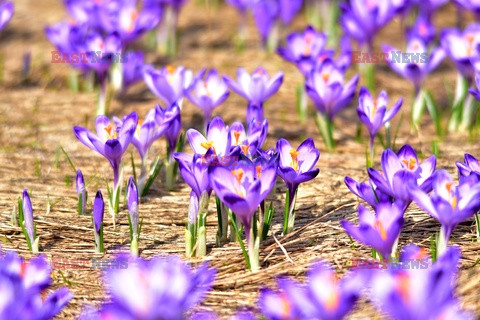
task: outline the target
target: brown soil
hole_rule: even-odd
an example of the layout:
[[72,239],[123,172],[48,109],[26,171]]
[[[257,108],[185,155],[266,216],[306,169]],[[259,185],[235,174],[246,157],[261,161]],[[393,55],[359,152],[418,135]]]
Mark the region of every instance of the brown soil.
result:
[[[246,271],[238,242],[215,248],[216,216],[212,200],[208,225],[208,254],[205,259],[219,270],[214,288],[201,307],[227,316],[237,309],[255,305],[260,287],[274,285],[275,276],[288,274],[302,281],[309,265],[316,259],[328,260],[343,274],[353,257],[369,257],[369,249],[359,244],[353,245],[338,223],[343,218],[355,220],[358,201],[344,185],[343,178],[347,175],[359,180],[366,179],[364,154],[366,142],[355,142],[355,133],[358,121],[353,105],[344,111],[336,121],[338,148],[334,154],[324,153],[323,144],[312,119],[305,125],[299,124],[295,109],[295,87],[303,80],[298,71],[275,55],[267,54],[258,49],[258,39],[252,23],[249,27],[250,35],[246,51],[237,53],[232,44],[238,20],[234,10],[224,5],[217,11],[190,1],[179,19],[182,33],[179,57],[169,63],[186,66],[196,71],[203,66],[219,68],[220,72],[233,76],[237,67],[242,66],[250,70],[262,64],[271,74],[282,69],[285,73],[285,81],[279,93],[266,104],[266,115],[271,125],[267,145],[272,148],[278,138],[283,137],[297,144],[307,137],[313,137],[322,151],[318,165],[322,171],[316,179],[301,186],[297,203],[297,230],[287,237],[280,237],[284,184],[279,180],[272,198],[277,214],[274,220],[273,232],[288,254],[284,254],[272,237],[261,245],[262,272],[254,274]],[[75,173],[61,154],[55,167],[57,147],[63,146],[77,168],[81,168],[87,180],[92,179],[87,189],[91,197],[99,187],[106,193],[104,178],[110,179],[111,171],[107,161],[80,144],[72,133],[72,125],[87,125],[92,128],[96,102],[96,93],[73,93],[67,89],[68,65],[50,64],[52,46],[44,36],[43,27],[67,17],[60,0],[31,1],[17,0],[15,15],[9,26],[0,36],[0,53],[4,56],[5,75],[0,94],[0,237],[3,249],[14,249],[27,259],[31,257],[20,229],[10,223],[12,209],[24,187],[30,191],[34,208],[37,231],[40,236],[40,250],[50,258],[89,259],[95,255],[90,217],[76,215]],[[162,174],[139,208],[144,220],[140,248],[142,256],[184,254],[184,226],[188,205],[189,188],[179,179],[174,191],[164,190]],[[453,234],[451,243],[461,245],[462,255],[458,292],[464,308],[480,315],[480,265],[472,266],[480,255],[480,245],[473,241],[475,234],[474,223],[472,219],[458,226]],[[432,153],[431,142],[435,137],[432,123],[427,115],[420,134],[411,134],[408,122],[412,91],[410,84],[395,74],[385,65],[379,65],[377,74],[378,88],[385,88],[393,100],[404,97],[404,121],[396,142],[397,147],[409,142],[425,157]],[[97,305],[105,298],[100,271],[88,269],[53,271],[55,287],[68,284],[75,297],[58,318],[72,318],[78,315],[85,303]],[[411,242],[429,248],[429,237],[439,230],[439,224],[412,205],[406,215],[406,225],[401,236],[400,246]],[[462,160],[464,152],[480,155],[476,137],[470,138],[466,135],[450,135],[439,143],[440,155],[437,165],[456,175],[454,162]],[[141,117],[158,102],[142,83],[128,90],[127,96],[112,101],[111,112],[119,116],[135,109]],[[448,95],[454,91],[455,72],[450,62],[446,62],[428,78],[427,85],[443,109],[448,108]],[[105,243],[108,259],[121,246],[128,247],[128,224],[125,209],[119,214],[116,230],[106,214]],[[216,111],[228,123],[244,119],[245,101],[234,94]],[[403,39],[399,21],[395,21],[380,34],[376,47],[385,41],[399,46]],[[186,101],[182,112],[184,129],[201,127],[201,118],[196,107]],[[368,302],[362,301],[350,318],[382,318]],[[456,10],[448,5],[437,17],[436,25],[451,26],[455,25]],[[21,81],[21,56],[28,51],[32,53],[32,70],[28,81]],[[160,66],[166,62],[151,52],[146,60]],[[154,144],[154,153],[165,155],[164,142]],[[302,28],[303,19],[298,19],[295,28]],[[55,204],[46,212],[48,201]],[[125,175],[132,173],[127,164]]]

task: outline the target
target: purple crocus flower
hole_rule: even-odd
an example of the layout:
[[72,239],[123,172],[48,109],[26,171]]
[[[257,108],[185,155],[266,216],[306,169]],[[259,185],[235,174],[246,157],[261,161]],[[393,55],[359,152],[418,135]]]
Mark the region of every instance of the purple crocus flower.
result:
[[400,200],[404,202],[406,208],[411,201],[408,190],[407,183],[413,183],[420,187],[425,192],[430,192],[432,189],[432,176],[435,170],[436,164],[436,157],[432,155],[422,163],[419,162],[416,152],[410,145],[404,145],[396,154],[389,148],[382,153],[381,162],[383,174],[372,168],[368,168],[368,173],[373,183],[384,193],[392,197],[396,200]]
[[256,104],[262,104],[278,91],[283,81],[283,72],[277,72],[271,79],[268,73],[263,67],[259,67],[251,75],[244,69],[240,67],[237,71],[237,82],[229,77],[227,76],[223,76],[224,80],[229,88],[246,99],[249,103]]
[[258,304],[263,315],[269,320],[296,319],[323,319],[327,320],[344,319],[348,313],[352,310],[359,298],[364,283],[363,279],[358,273],[352,272],[339,279],[332,267],[324,262],[317,262],[311,266],[307,274],[307,281],[304,285],[286,278],[278,278],[277,283],[280,291],[274,291],[266,288],[261,290]]
[[472,23],[462,32],[457,29],[446,29],[441,32],[441,40],[442,46],[450,58],[454,63],[458,71],[471,82],[475,75],[474,60],[471,59],[478,56],[478,46],[480,43],[480,23]]
[[288,141],[283,138],[277,141],[276,148],[280,158],[277,173],[284,181],[286,183],[288,190],[288,209],[288,220],[284,222],[284,226],[283,233],[285,234],[292,231],[294,227],[295,213],[294,214],[297,189],[300,184],[312,180],[320,173],[318,168],[314,169],[320,155],[320,151],[316,149],[313,139],[309,138],[302,142],[297,149],[293,148]]
[[316,64],[319,59],[324,60],[328,57],[330,58],[334,55],[334,51],[326,49],[327,37],[325,33],[318,32],[311,26],[307,26],[305,30],[301,33],[293,33],[287,36],[286,43],[288,45],[284,48],[279,48],[276,52],[285,60],[295,64],[305,76],[309,74]]
[[428,56],[422,56],[428,52],[426,42],[421,38],[415,37],[408,40],[406,52],[416,54],[408,61],[403,61],[399,50],[387,45],[382,46],[382,50],[387,53],[389,53],[389,57],[387,60],[390,66],[395,72],[409,80],[414,86],[416,97],[419,93],[425,77],[437,67],[441,63],[445,56],[445,51],[441,48],[434,48]]
[[213,109],[220,105],[228,98],[229,94],[228,88],[225,82],[215,69],[210,70],[204,78],[205,69],[197,74],[188,90],[185,91],[185,94],[191,102],[202,109],[204,113],[205,123],[210,121]]
[[106,34],[107,33],[114,33],[118,34],[122,41],[123,47],[127,44],[136,40],[145,33],[155,28],[158,23],[160,22],[161,12],[160,8],[152,6],[139,11],[137,7],[137,0],[115,0],[104,3],[98,7],[98,15],[99,23]]
[[145,82],[148,88],[158,97],[164,101],[167,106],[177,103],[180,105],[184,96],[184,92],[191,84],[193,76],[191,71],[181,66],[177,67],[169,66],[164,67],[159,70],[154,69],[152,65],[146,65],[143,72]]
[[76,186],[77,194],[80,200],[78,201],[80,202],[79,213],[81,214],[85,214],[86,210],[86,204],[87,196],[85,186],[84,178],[81,170],[79,169],[77,170],[76,179]]
[[305,86],[307,93],[314,103],[319,112],[330,119],[331,122],[335,115],[349,104],[355,95],[355,91],[359,78],[356,74],[348,83],[344,84],[344,75],[331,59],[326,59],[323,64],[317,67],[308,75]]
[[12,17],[14,12],[14,7],[13,2],[7,1],[2,1],[0,4],[0,31],[5,27]]
[[177,320],[186,319],[186,314],[201,302],[213,286],[216,270],[208,267],[208,263],[203,263],[194,270],[177,256],[165,257],[155,257],[150,260],[119,255],[114,260],[123,262],[125,268],[109,268],[105,276],[110,295],[110,302],[103,304],[98,312],[89,312],[82,315],[81,319],[136,319],[140,320],[161,319],[168,319]]
[[213,153],[218,156],[222,156],[229,155],[230,152],[231,140],[228,127],[221,118],[217,116],[213,118],[210,122],[207,127],[206,134],[207,132],[206,138],[198,131],[194,129],[190,129],[186,131],[186,136],[192,149],[197,154],[203,155],[210,149],[212,149]]
[[279,13],[279,1],[273,0],[252,0],[252,10],[254,19],[262,41],[262,45],[266,45],[269,36],[274,26]]
[[258,147],[260,149],[265,140],[268,129],[268,121],[265,119],[262,123],[255,121],[251,121],[248,130],[248,135],[245,131],[243,124],[240,122],[235,122],[231,125],[230,130],[231,147],[240,147],[243,154],[251,157],[256,155]]
[[388,95],[386,91],[381,91],[377,99],[373,99],[371,94],[366,87],[362,87],[359,94],[359,105],[357,108],[357,112],[360,119],[368,129],[370,136],[370,148],[373,149],[374,141],[375,137],[382,127],[392,119],[399,111],[403,102],[403,98],[400,98],[390,110],[387,110],[388,104]]
[[479,162],[477,158],[470,154],[465,154],[464,157],[464,161],[463,163],[459,162],[455,162],[458,169],[458,174],[460,182],[461,182],[467,177],[472,176],[470,175],[476,176],[480,179],[480,166]]
[[169,145],[170,152],[173,152],[176,148],[180,132],[182,128],[181,119],[181,113],[178,104],[175,103],[164,109],[157,103],[155,111],[155,118],[157,125],[161,128],[165,127],[164,134],[166,138]]
[[412,39],[419,38],[423,40],[425,44],[430,44],[435,38],[436,34],[436,30],[432,23],[431,23],[429,19],[423,16],[419,16],[412,27],[407,28],[407,38]]
[[390,201],[390,197],[386,194],[379,190],[371,180],[368,183],[364,182],[360,183],[351,178],[347,176],[344,178],[344,182],[350,191],[358,197],[366,202],[375,210],[376,210],[378,204],[384,202]]
[[28,193],[27,189],[24,189],[22,196],[23,221],[25,229],[31,244],[33,245],[33,242],[34,244],[36,238],[33,217],[33,209],[29,194]]
[[143,52],[127,52],[126,55],[128,59],[128,63],[123,64],[122,69],[123,74],[122,81],[122,90],[126,91],[125,90],[132,85],[142,80],[143,80],[144,56]]
[[403,217],[404,213],[403,207],[389,202],[384,202],[376,205],[375,210],[375,214],[361,204],[358,209],[358,215],[359,225],[357,226],[346,220],[341,221],[342,226],[351,237],[360,242],[375,249],[381,254],[383,259],[389,260],[394,253],[394,247],[402,228],[404,221]]
[[413,320],[434,319],[474,319],[470,316],[461,312],[454,291],[457,273],[457,267],[460,257],[460,249],[452,247],[434,263],[426,268],[418,268],[418,260],[422,260],[428,257],[425,251],[414,245],[410,245],[405,248],[400,260],[403,266],[407,264],[408,268],[391,268],[387,270],[375,272],[371,283],[372,299],[380,309],[394,319],[409,319]]
[[[184,153],[174,153],[173,156],[178,162],[179,164],[180,173],[185,181],[191,188],[193,193],[191,196],[196,196],[197,203],[204,192],[210,194],[212,190],[210,186],[208,174],[208,167],[209,166],[205,165],[203,155],[197,154],[193,155],[189,155]],[[211,155],[211,149],[209,149],[210,153],[205,154],[207,155]]]
[[430,19],[432,17],[436,10],[437,10],[448,2],[448,0],[410,0],[419,7],[419,9],[420,13]]
[[127,203],[129,216],[130,232],[130,238],[131,242],[130,249],[131,247],[131,252],[134,256],[138,256],[138,243],[140,235],[139,220],[138,205],[139,207],[139,193],[135,182],[131,176],[128,181],[127,190]]
[[104,253],[103,238],[103,231],[104,209],[104,202],[102,194],[100,190],[98,190],[95,197],[93,204],[93,208],[92,217],[94,229],[95,242],[96,252],[99,253]]
[[3,290],[0,290],[1,303],[0,308],[0,319],[51,319],[58,315],[73,297],[67,287],[62,287],[46,295],[45,292],[50,288],[52,283],[51,276],[52,269],[44,255],[37,256],[33,258],[27,263],[15,251],[7,251],[7,254],[0,254],[0,286]]
[[75,135],[79,141],[89,148],[103,155],[110,163],[113,169],[114,175],[114,190],[116,190],[118,185],[119,174],[122,157],[133,138],[133,137],[137,128],[138,118],[137,113],[133,112],[125,118],[121,127],[119,128],[112,124],[106,116],[97,116],[96,121],[96,134],[95,134],[83,127],[75,126],[73,129]]
[[99,1],[91,0],[63,0],[64,4],[68,12],[75,23],[86,24],[93,26],[91,27],[100,28],[100,22],[98,18],[98,9],[103,3]]
[[[468,91],[475,99],[480,101],[480,72],[476,71],[475,80],[475,82],[476,88],[470,88]],[[475,69],[476,67],[477,71],[480,66],[475,63]]]
[[367,45],[370,51],[372,49],[373,39],[379,30],[388,23],[395,13],[395,8],[392,7],[390,1],[365,0],[352,0],[348,3],[341,5],[342,13],[340,22],[346,34],[353,38],[361,45]]
[[455,227],[460,223],[472,217],[480,208],[480,185],[476,176],[471,176],[464,178],[462,182],[456,184],[446,170],[439,170],[433,177],[432,183],[433,191],[429,197],[424,190],[412,184],[408,186],[410,195],[414,202],[431,216],[440,222],[442,226],[441,235],[441,241],[439,245],[438,244],[440,253],[445,249],[449,239]]
[[288,25],[292,22],[293,18],[297,15],[301,8],[302,8],[303,0],[280,0],[278,1],[279,5],[279,12],[280,18],[282,22],[284,25]]

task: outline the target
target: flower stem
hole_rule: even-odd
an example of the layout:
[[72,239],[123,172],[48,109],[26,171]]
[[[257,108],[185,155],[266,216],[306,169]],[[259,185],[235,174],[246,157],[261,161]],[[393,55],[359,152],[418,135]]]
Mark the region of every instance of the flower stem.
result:
[[459,125],[462,117],[463,107],[467,95],[468,89],[468,82],[465,77],[458,73],[456,83],[455,95],[452,108],[452,113],[449,121],[448,128],[449,132],[457,131]]
[[106,108],[107,102],[106,90],[107,84],[106,77],[104,76],[100,76],[100,86],[98,102],[97,115],[105,115],[107,112]]
[[474,97],[470,94],[468,94],[465,100],[463,106],[462,115],[462,119],[459,130],[463,131],[467,131],[471,129],[473,123],[475,111],[476,111],[476,105]]
[[134,234],[132,239],[131,242],[130,247],[130,251],[133,256],[138,256],[139,251],[138,248],[138,235],[136,235]]
[[297,100],[297,111],[300,121],[301,124],[305,124],[307,119],[307,96],[305,92],[305,87],[303,83],[297,86],[296,96]]
[[450,236],[445,227],[443,226],[442,225],[437,245],[437,258],[441,257],[441,256],[446,250],[448,245],[448,241]]
[[333,122],[328,115],[322,115],[321,113],[317,113],[315,120],[317,126],[324,141],[325,145],[325,146],[329,152],[333,152],[335,148],[335,144],[333,136],[333,132],[334,128],[333,126]]
[[248,239],[247,238],[248,244],[248,253],[250,264],[250,268],[252,272],[256,272],[260,269],[259,258],[259,241],[258,234],[256,238],[254,235],[253,224],[249,231],[250,235]]
[[418,131],[421,122],[425,107],[425,99],[423,90],[420,90],[415,96],[414,103],[411,111],[413,129],[416,131]]
[[285,235],[293,231],[294,230],[295,216],[295,207],[297,192],[297,187],[292,187],[294,188],[289,188],[287,189],[286,198],[286,204],[284,218],[283,235]]

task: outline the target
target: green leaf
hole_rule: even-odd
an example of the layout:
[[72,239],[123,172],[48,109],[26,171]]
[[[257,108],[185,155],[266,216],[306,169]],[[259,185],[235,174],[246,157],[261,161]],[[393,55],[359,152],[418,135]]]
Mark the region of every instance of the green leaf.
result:
[[59,146],[60,150],[62,151],[70,165],[73,170],[74,174],[76,175],[77,170],[76,169],[73,163],[73,162],[67,153],[62,146]]
[[137,184],[137,181],[136,170],[134,161],[133,152],[130,153],[131,157],[131,163],[133,175],[133,178],[136,184]]
[[434,122],[436,131],[438,137],[442,137],[442,131],[441,116],[439,112],[438,108],[430,92],[426,92],[424,96],[427,108]]
[[283,233],[284,235],[287,234],[288,226],[289,211],[290,203],[290,191],[288,187],[287,190],[285,198],[284,218]]
[[[251,269],[251,265],[250,262],[249,257],[244,244],[241,238],[241,234],[236,224],[236,223],[231,224],[233,225],[236,235],[242,251],[246,264],[248,269]],[[228,210],[228,214],[231,220],[234,221],[236,221],[235,220],[231,211],[232,210]]]
[[147,194],[154,181],[157,177],[160,172],[160,171],[163,166],[163,162],[161,162],[159,157],[157,157],[150,171],[150,175],[145,184],[144,188],[142,192],[141,197],[145,197]]
[[265,219],[263,228],[262,233],[262,241],[266,239],[267,235],[272,223],[275,211],[273,207],[273,203],[271,202],[269,206],[267,208],[265,215]]

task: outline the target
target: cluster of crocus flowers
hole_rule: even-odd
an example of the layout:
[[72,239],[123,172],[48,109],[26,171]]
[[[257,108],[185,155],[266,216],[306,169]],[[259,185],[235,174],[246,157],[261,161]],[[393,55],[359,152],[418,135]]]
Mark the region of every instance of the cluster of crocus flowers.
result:
[[319,168],[314,168],[320,156],[320,151],[316,149],[313,139],[310,138],[303,141],[295,150],[287,140],[281,138],[277,143],[277,151],[279,155],[279,163],[277,171],[278,175],[284,180],[287,186],[287,191],[285,201],[285,206],[283,235],[293,231],[295,218],[295,206],[297,191],[300,184],[312,180],[319,174]]
[[326,147],[330,150],[334,149],[335,145],[333,137],[333,122],[334,116],[348,105],[352,100],[355,94],[356,87],[359,79],[358,74],[345,84],[345,79],[344,72],[338,67],[334,61],[330,59],[326,59],[323,63],[314,68],[307,77],[305,85],[306,91],[316,107],[318,111],[316,119],[317,125],[324,140]]
[[359,298],[365,283],[360,273],[351,272],[340,279],[331,266],[326,263],[321,261],[316,263],[311,266],[307,274],[308,281],[303,284],[287,278],[279,278],[277,282],[279,290],[278,291],[265,288],[261,290],[258,305],[263,315],[268,319],[344,319],[347,315],[354,307]]
[[5,27],[12,17],[14,12],[14,7],[13,2],[9,1],[1,1],[0,4],[0,31],[5,28]]
[[87,213],[86,212],[87,195],[86,188],[84,178],[81,169],[77,170],[76,179],[76,188],[78,199],[78,207],[77,212],[78,210],[79,215]]
[[396,203],[382,202],[375,206],[375,212],[373,213],[363,206],[359,206],[358,211],[358,219],[359,225],[355,226],[351,222],[344,220],[341,222],[342,226],[349,235],[356,240],[366,245],[371,247],[381,254],[382,259],[389,260],[395,253],[399,235],[402,229],[404,221],[404,208]]
[[213,110],[225,101],[228,97],[230,93],[225,82],[215,69],[211,69],[208,73],[204,68],[194,78],[190,86],[184,93],[193,104],[202,109],[204,115],[205,129],[211,118]]
[[92,150],[97,152],[104,156],[110,163],[112,167],[114,177],[112,195],[109,202],[113,221],[115,221],[115,215],[119,210],[119,205],[122,165],[122,157],[132,140],[137,128],[138,118],[137,113],[133,112],[125,117],[121,127],[118,127],[105,116],[101,115],[96,118],[96,134],[82,127],[76,126],[73,129],[75,135],[79,141]]
[[92,218],[94,235],[95,241],[95,249],[96,253],[103,253],[104,251],[103,231],[104,209],[104,202],[102,194],[100,190],[98,190],[94,199],[93,204]]
[[474,175],[464,177],[460,183],[456,184],[448,173],[444,170],[440,170],[434,174],[432,182],[433,190],[429,197],[426,192],[414,185],[409,185],[409,193],[414,202],[431,216],[440,222],[442,226],[439,239],[437,246],[437,254],[440,255],[444,253],[447,247],[448,242],[455,227],[460,223],[474,216],[480,208],[480,185],[478,182],[478,176]]
[[0,254],[0,285],[1,291],[0,318],[5,319],[51,319],[58,315],[73,297],[67,287],[62,287],[48,294],[46,290],[50,289],[52,282],[51,274],[52,270],[45,256],[41,255],[33,258],[28,262],[24,261],[18,254],[12,251],[8,251],[4,254]]
[[37,237],[33,217],[33,209],[29,194],[26,189],[23,192],[21,199],[20,198],[18,202],[19,218],[19,222],[23,232],[26,239],[29,250],[33,253],[38,253],[39,249],[39,237]]
[[[357,112],[360,119],[365,125],[367,127],[370,137],[369,150],[370,148],[370,156],[369,166],[372,166],[374,161],[374,139],[382,127],[386,126],[388,136],[390,124],[389,124],[393,117],[399,112],[403,102],[403,98],[401,98],[395,103],[391,109],[388,109],[388,95],[386,91],[381,91],[377,99],[374,99],[366,87],[362,87],[359,94],[359,104],[357,108]],[[387,137],[387,147],[391,143]]]
[[188,313],[204,299],[212,287],[217,269],[209,268],[206,262],[194,269],[176,256],[166,257],[155,257],[150,260],[123,255],[119,255],[114,258],[125,266],[121,268],[108,270],[105,276],[106,285],[110,294],[109,302],[104,303],[98,310],[88,309],[81,315],[80,319],[111,319],[115,318],[144,320],[157,319],[186,319]]
[[[253,120],[262,121],[263,119],[263,106],[264,102],[276,93],[282,84],[283,80],[283,72],[277,72],[274,76],[270,77],[267,71],[263,68],[259,67],[250,75],[244,68],[238,68],[237,73],[237,81],[234,80],[227,76],[223,77],[229,88],[244,98],[248,101],[248,105],[246,118],[248,123]],[[255,109],[259,109],[260,115],[256,115]]]

